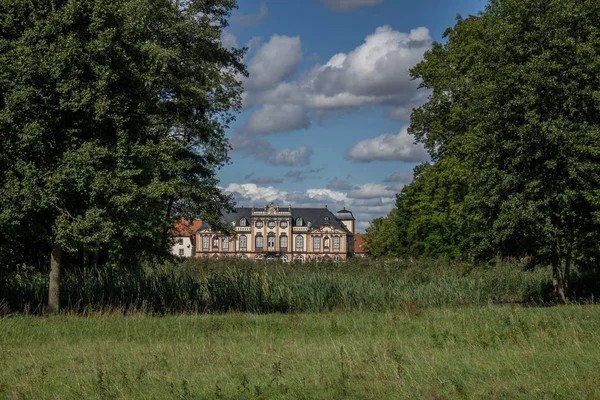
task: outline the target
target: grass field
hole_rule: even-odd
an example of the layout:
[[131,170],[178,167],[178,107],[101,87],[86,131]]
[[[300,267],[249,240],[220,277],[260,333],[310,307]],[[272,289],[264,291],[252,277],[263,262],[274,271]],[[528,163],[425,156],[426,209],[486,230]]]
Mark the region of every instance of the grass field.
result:
[[115,313],[84,316],[64,315],[53,317],[20,316],[0,319],[0,399],[6,399],[166,399],[220,398],[227,399],[299,399],[363,398],[438,399],[485,398],[508,399],[597,399],[600,394],[600,306],[568,306],[541,308],[524,308],[517,306],[476,306],[425,308],[409,304],[393,312],[344,312],[265,314],[236,313],[153,317],[143,313],[125,316]]

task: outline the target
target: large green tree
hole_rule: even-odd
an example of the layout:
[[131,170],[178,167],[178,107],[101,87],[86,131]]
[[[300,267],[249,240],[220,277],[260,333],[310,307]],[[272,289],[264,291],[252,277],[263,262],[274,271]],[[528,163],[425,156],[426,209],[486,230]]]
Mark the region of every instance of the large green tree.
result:
[[600,203],[600,2],[593,0],[492,0],[478,16],[458,20],[454,27],[446,31],[446,43],[437,43],[411,72],[413,77],[422,79],[422,86],[432,90],[429,100],[412,114],[410,132],[424,142],[436,161],[448,156],[457,156],[473,174],[467,203],[472,244],[470,250],[474,256],[505,255],[529,255],[539,262],[552,264],[555,297],[566,302],[570,269],[574,261],[585,262],[597,258]]
[[220,38],[236,0],[0,0],[0,234],[5,240],[0,245],[3,264],[23,260],[17,252],[27,250],[23,243],[36,243],[48,250],[51,265],[48,312],[55,312],[59,306],[59,281],[63,254],[103,250],[113,265],[132,262],[145,252],[161,252],[167,245],[167,231],[176,217],[199,217],[218,225],[218,211],[229,202],[217,187],[215,171],[227,161],[228,144],[223,133],[240,106],[241,85],[237,77],[246,73],[242,62],[243,50],[223,48]]

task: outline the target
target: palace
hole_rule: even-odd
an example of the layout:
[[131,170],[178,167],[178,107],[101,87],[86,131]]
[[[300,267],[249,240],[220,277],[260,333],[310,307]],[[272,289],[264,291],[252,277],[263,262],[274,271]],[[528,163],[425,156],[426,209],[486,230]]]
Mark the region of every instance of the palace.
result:
[[231,227],[236,235],[230,236],[213,230],[204,222],[196,232],[196,257],[216,258],[233,256],[253,260],[270,260],[279,259],[285,262],[290,261],[330,260],[341,261],[353,256],[354,248],[354,226],[355,220],[353,214],[345,208],[334,214],[327,208],[292,208],[292,206],[281,208],[272,204],[263,208],[236,208],[235,212],[227,213],[222,216],[223,223]]

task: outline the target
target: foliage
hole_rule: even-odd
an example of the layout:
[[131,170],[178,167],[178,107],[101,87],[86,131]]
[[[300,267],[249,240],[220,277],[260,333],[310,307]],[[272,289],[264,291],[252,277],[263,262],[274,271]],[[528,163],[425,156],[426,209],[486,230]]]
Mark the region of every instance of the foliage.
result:
[[235,77],[246,72],[241,62],[243,50],[222,48],[220,37],[235,0],[173,2],[169,0],[1,0],[0,6],[0,210],[0,264],[11,266],[24,263],[30,266],[46,265],[52,246],[59,246],[78,264],[91,263],[90,251],[100,252],[114,266],[135,265],[143,254],[160,254],[167,248],[166,231],[178,217],[201,217],[216,224],[217,211],[229,201],[217,187],[215,171],[227,161],[228,144],[223,132],[240,106],[241,84]]
[[398,218],[396,210],[392,210],[386,217],[379,217],[371,221],[364,236],[365,244],[365,251],[368,256],[378,258],[385,256],[390,257],[396,257],[400,255],[396,220]]
[[463,220],[463,206],[468,187],[467,172],[458,160],[454,157],[449,156],[441,159],[433,165],[425,164],[415,168],[415,176],[413,182],[405,187],[397,197],[396,208],[397,219],[396,223],[401,248],[408,255],[412,256],[455,259],[462,256],[462,246],[465,239]]
[[[424,178],[417,179],[403,191],[398,200],[402,239],[410,252],[488,260],[492,257],[531,257],[533,265],[552,264],[555,296],[562,301],[566,301],[570,271],[575,261],[581,266],[596,264],[599,255],[600,207],[600,5],[596,0],[490,0],[484,11],[465,19],[459,17],[456,24],[445,32],[446,43],[437,43],[411,71],[413,77],[421,80],[421,87],[430,89],[428,101],[413,112],[409,132],[425,144],[438,168],[425,168]],[[444,179],[445,171],[452,182],[445,182],[450,193],[437,194],[436,178]]]

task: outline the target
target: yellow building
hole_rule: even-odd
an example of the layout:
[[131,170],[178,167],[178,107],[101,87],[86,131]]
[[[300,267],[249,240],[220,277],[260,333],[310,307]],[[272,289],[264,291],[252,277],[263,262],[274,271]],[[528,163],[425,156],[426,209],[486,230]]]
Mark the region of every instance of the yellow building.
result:
[[335,214],[326,208],[292,208],[292,206],[281,208],[272,204],[263,208],[236,208],[235,212],[222,215],[222,221],[235,231],[235,235],[229,236],[212,230],[208,224],[203,224],[196,233],[196,256],[201,257],[237,257],[254,260],[279,259],[285,262],[292,261],[328,260],[342,261],[353,255],[354,235],[354,218],[351,212],[344,209]]

